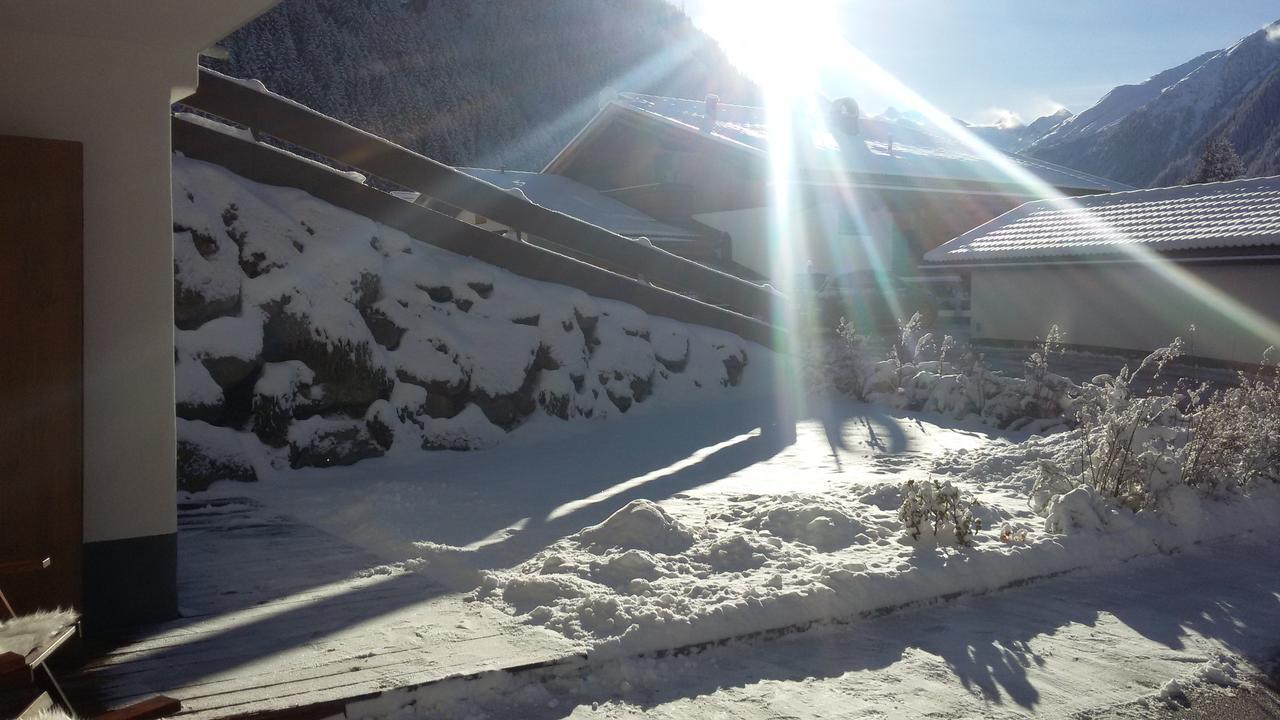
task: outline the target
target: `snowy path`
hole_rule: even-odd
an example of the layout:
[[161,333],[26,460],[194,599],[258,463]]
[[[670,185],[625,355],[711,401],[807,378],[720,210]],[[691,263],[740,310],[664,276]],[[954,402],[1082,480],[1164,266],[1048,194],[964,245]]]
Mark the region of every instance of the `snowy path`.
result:
[[[908,612],[819,633],[809,633],[770,643],[715,649],[693,657],[615,663],[595,670],[590,676],[535,686],[514,687],[484,700],[438,706],[447,715],[482,718],[776,718],[979,717],[1065,717],[1131,702],[1156,693],[1168,680],[1203,675],[1208,662],[1224,653],[1244,676],[1247,662],[1274,656],[1280,648],[1280,549],[1275,544],[1234,541],[1203,546],[1173,557],[1147,557],[1102,571],[1076,574],[1026,587]],[[1128,708],[1138,716],[1150,715],[1164,705],[1157,701]]]

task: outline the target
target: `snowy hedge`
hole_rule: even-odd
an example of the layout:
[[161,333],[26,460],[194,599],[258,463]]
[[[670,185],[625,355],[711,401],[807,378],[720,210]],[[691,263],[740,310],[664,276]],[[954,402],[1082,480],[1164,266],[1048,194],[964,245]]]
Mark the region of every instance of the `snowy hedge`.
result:
[[[535,414],[568,420],[611,418],[659,395],[676,399],[738,385],[749,360],[747,343],[733,334],[654,317],[624,303],[593,298],[573,288],[528,280],[492,266],[417,242],[400,232],[326,204],[300,191],[252,183],[216,166],[176,156],[173,163],[177,415],[195,424],[179,424],[179,436],[189,454],[209,445],[209,426],[247,434],[270,456],[286,459],[292,467],[345,464],[399,450],[440,449],[465,450],[491,446]],[[227,443],[207,462],[185,464],[188,469],[225,467]],[[183,478],[191,489],[206,486],[209,478]]]

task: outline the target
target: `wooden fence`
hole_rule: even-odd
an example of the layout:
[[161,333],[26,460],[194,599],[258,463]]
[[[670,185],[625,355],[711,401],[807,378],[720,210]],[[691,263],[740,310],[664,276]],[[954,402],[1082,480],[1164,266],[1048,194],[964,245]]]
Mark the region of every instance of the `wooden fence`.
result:
[[630,303],[651,314],[725,330],[778,349],[777,329],[763,321],[648,284],[547,249],[491,232],[365,185],[311,161],[276,148],[224,132],[178,117],[173,118],[173,148],[194,159],[218,164],[243,177],[265,184],[298,188],[326,202],[364,216],[401,231],[419,241],[506,269],[524,277],[576,287],[591,295]]
[[[775,291],[624,237],[581,220],[535,204],[467,174],[255,86],[206,69],[201,69],[199,89],[182,104],[250,128],[256,134],[265,134],[447,204],[476,213],[527,234],[546,239],[590,263],[607,267],[654,285],[691,295],[708,303],[759,319],[771,317],[778,297]],[[506,265],[512,271],[523,274],[518,266]]]

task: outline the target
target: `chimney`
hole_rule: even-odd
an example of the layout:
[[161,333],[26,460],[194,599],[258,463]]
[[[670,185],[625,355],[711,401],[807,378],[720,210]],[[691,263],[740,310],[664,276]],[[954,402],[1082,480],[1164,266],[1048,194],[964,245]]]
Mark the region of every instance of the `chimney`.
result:
[[833,101],[831,109],[832,117],[832,126],[847,135],[855,136],[860,134],[860,110],[856,101],[851,98],[845,97]]
[[704,118],[702,129],[705,132],[711,132],[715,127],[718,117],[719,95],[712,93],[705,96]]

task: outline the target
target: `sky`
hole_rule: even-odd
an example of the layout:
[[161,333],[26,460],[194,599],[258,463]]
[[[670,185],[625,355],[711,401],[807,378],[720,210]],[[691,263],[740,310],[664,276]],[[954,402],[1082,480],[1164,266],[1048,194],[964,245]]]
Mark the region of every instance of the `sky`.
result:
[[[1087,108],[1118,84],[1136,83],[1207,51],[1227,47],[1242,37],[1280,19],[1280,2],[1269,0],[893,0],[671,0],[684,9],[700,27],[714,35],[739,32],[736,22],[724,23],[725,16],[742,18],[754,4],[771,6],[765,14],[785,9],[788,20],[770,19],[772,37],[789,36],[780,44],[804,50],[811,41],[823,45],[822,34],[831,31],[942,111],[967,121],[987,123],[1013,112],[1026,123],[1063,106],[1077,113]],[[854,97],[867,112],[875,113],[898,101],[860,78],[863,73],[839,67],[827,67],[818,73],[818,91],[829,97]],[[731,41],[724,44],[735,62],[749,71],[754,54]]]

